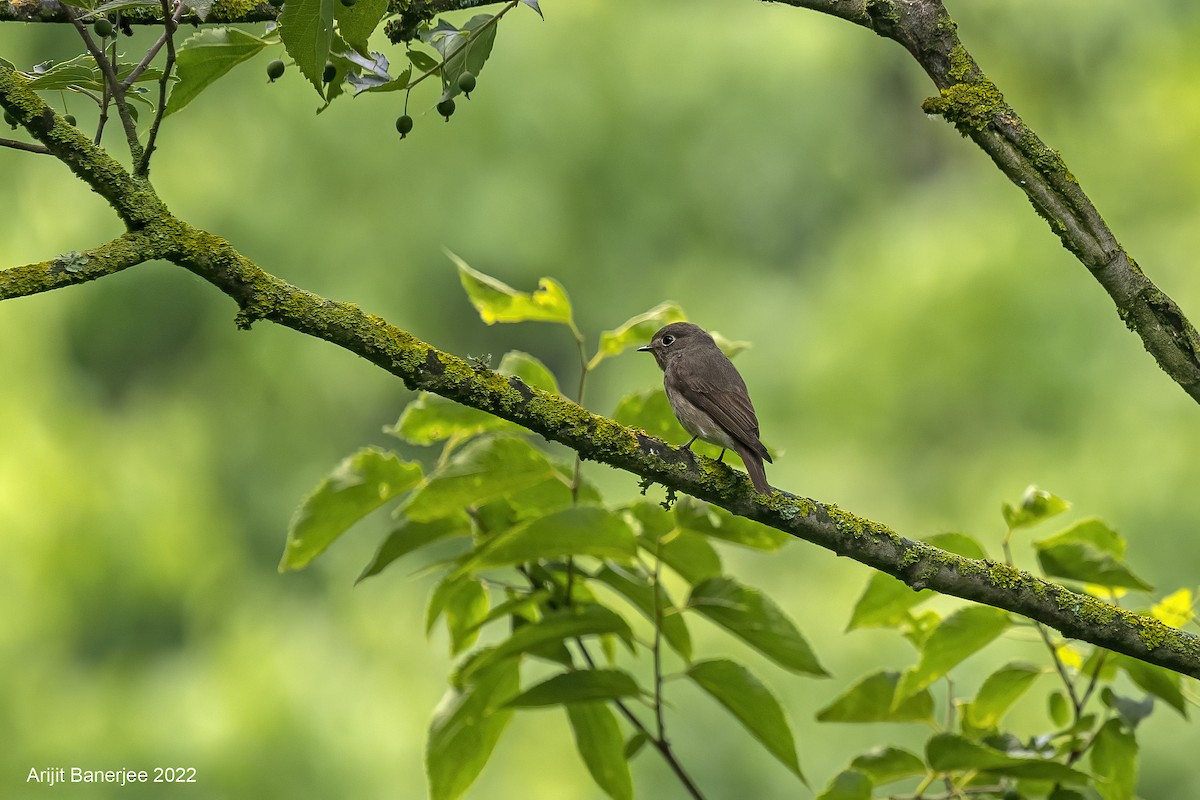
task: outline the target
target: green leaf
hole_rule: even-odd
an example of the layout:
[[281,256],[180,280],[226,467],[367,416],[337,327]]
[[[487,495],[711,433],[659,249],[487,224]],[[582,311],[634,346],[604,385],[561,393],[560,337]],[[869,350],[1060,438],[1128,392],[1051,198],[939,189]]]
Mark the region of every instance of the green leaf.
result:
[[867,775],[876,787],[908,777],[927,774],[927,769],[921,758],[907,750],[894,747],[877,747],[853,759],[851,763],[853,768]]
[[1124,670],[1136,685],[1165,702],[1187,719],[1187,704],[1182,692],[1181,674],[1120,654],[1110,653],[1109,657],[1115,665]]
[[600,507],[581,506],[566,508],[517,526],[484,541],[459,569],[459,573],[564,556],[589,556],[620,561],[632,561],[636,555],[636,542],[629,526],[619,515]]
[[1045,670],[1037,666],[1020,662],[1008,664],[987,677],[969,707],[968,716],[970,724],[977,728],[992,728],[997,726],[1004,715],[1014,702],[1027,691],[1032,684]]
[[[628,571],[615,565],[606,564],[590,577],[605,584],[623,596],[648,619],[653,623],[655,617],[653,588],[647,576],[639,572]],[[666,642],[686,661],[691,661],[692,647],[690,635],[684,619],[661,585],[661,630]]]
[[676,501],[673,510],[677,526],[681,529],[758,550],[775,551],[793,539],[790,536],[775,529],[733,514],[721,508],[697,501],[685,496]]
[[441,55],[444,62],[442,68],[443,87],[442,100],[460,95],[459,80],[463,73],[468,71],[478,76],[491,52],[498,28],[492,14],[481,14],[471,18],[460,30],[442,21],[427,37],[429,42]]
[[624,754],[627,760],[632,760],[635,755],[642,749],[649,739],[646,733],[639,731],[631,736],[625,745]]
[[562,673],[530,688],[508,702],[505,706],[517,708],[539,707],[569,703],[606,700],[628,697],[635,697],[645,694],[632,676],[623,670],[609,669],[587,669]]
[[1057,727],[1062,728],[1066,726],[1070,721],[1071,717],[1071,710],[1064,694],[1060,691],[1055,690],[1048,695],[1047,700],[1047,708],[1048,714],[1051,720]]
[[501,708],[502,704],[519,690],[518,663],[512,660],[498,662],[476,673],[471,681],[460,688],[450,688],[434,713],[429,732],[426,751],[426,767],[431,800],[454,800],[463,794],[481,772],[512,715],[512,711]]
[[1195,619],[1195,613],[1193,609],[1195,602],[1193,592],[1187,588],[1183,588],[1165,597],[1153,606],[1151,615],[1168,626],[1180,628]]
[[954,734],[938,733],[929,739],[926,746],[926,758],[931,768],[937,771],[960,771],[973,770],[1012,777],[1075,784],[1087,784],[1090,780],[1089,776],[1057,762],[1036,757],[1014,756]]
[[879,671],[865,677],[816,714],[818,721],[863,723],[872,722],[932,722],[933,700],[927,689],[894,703],[896,688],[900,680],[900,674],[896,672]]
[[625,743],[613,712],[602,701],[567,704],[566,709],[578,750],[590,774],[604,792],[617,800],[633,800],[632,781],[625,753]]
[[538,0],[520,0],[520,2],[526,5],[538,13],[538,15],[544,19],[544,16],[539,6]]
[[469,520],[464,513],[441,518],[428,522],[417,522],[410,520],[403,520],[389,533],[371,560],[357,579],[356,583],[379,573],[394,561],[409,553],[434,542],[453,537],[469,535],[471,531]]
[[1041,568],[1049,576],[1084,582],[1106,587],[1120,587],[1148,591],[1152,588],[1131,572],[1122,560],[1126,547],[1126,541],[1096,517],[1081,521],[1053,536],[1034,543]]
[[1002,504],[1002,514],[1009,529],[1029,527],[1065,511],[1071,507],[1070,503],[1057,496],[1030,484],[1027,488],[1019,505],[1015,507],[1007,503]]
[[549,278],[542,278],[539,282],[539,288],[531,294],[517,291],[498,280],[473,269],[453,253],[446,253],[457,266],[463,288],[484,322],[489,325],[499,322],[545,321],[573,325],[571,305],[561,285]]
[[366,448],[346,458],[308,495],[294,514],[289,527],[284,553],[279,566],[280,572],[302,568],[326,549],[355,522],[384,503],[420,482],[422,472],[419,464],[401,461],[396,455],[377,448]]
[[446,464],[435,471],[404,508],[404,513],[410,520],[427,521],[460,512],[464,507],[481,505],[489,501],[536,485],[556,475],[553,467],[544,455],[523,438],[507,436],[495,436],[475,440],[463,448]]
[[278,16],[280,35],[286,50],[302,73],[320,94],[324,97],[323,71],[329,55],[333,32],[334,7],[336,0],[288,0]]
[[896,699],[901,700],[927,687],[946,674],[949,670],[992,641],[1011,625],[1008,614],[1002,610],[986,606],[970,606],[958,610],[942,621],[925,642],[918,665],[905,673],[896,691]]
[[693,681],[729,710],[756,739],[777,759],[798,777],[804,780],[796,754],[792,730],[781,705],[768,688],[743,666],[724,658],[694,663],[686,673]]
[[460,671],[458,679],[463,680],[499,661],[510,659],[544,645],[553,645],[575,637],[604,634],[617,634],[627,645],[632,646],[632,632],[627,623],[613,611],[599,605],[589,605],[581,608],[577,607],[547,613],[541,620],[523,625],[515,629],[509,638],[492,648],[480,651],[467,662]]
[[476,642],[479,636],[479,627],[487,616],[490,604],[489,594],[483,582],[477,579],[469,579],[461,582],[457,587],[446,599],[444,611],[446,625],[451,641],[451,655],[458,655]]
[[594,369],[604,358],[618,355],[631,347],[636,347],[648,344],[654,333],[667,324],[687,320],[682,308],[672,302],[665,302],[648,311],[631,318],[614,330],[605,331],[601,334],[597,352],[588,364],[588,370]]
[[334,9],[334,15],[340,35],[347,44],[364,57],[369,54],[368,40],[387,11],[388,0],[358,0],[352,5],[348,6],[339,2]]
[[828,675],[817,659],[810,646],[792,622],[774,602],[757,590],[743,585],[728,577],[715,577],[704,580],[693,588],[687,607],[707,617],[788,670],[820,676]]
[[176,70],[178,81],[172,88],[164,116],[177,112],[194,100],[200,93],[238,64],[249,59],[268,46],[268,42],[236,28],[215,28],[195,33],[177,47]]
[[934,534],[923,539],[927,543],[944,550],[964,557],[981,560],[987,558],[986,552],[981,544],[974,538],[966,534],[955,532],[946,532],[944,533]]
[[709,577],[722,575],[723,570],[720,556],[704,536],[675,527],[675,519],[672,513],[663,509],[660,504],[642,500],[629,506],[628,511],[641,529],[638,539],[640,548],[652,555],[657,551],[661,560],[691,585]]
[[537,358],[523,351],[514,350],[508,352],[503,356],[497,371],[505,375],[514,376],[521,379],[526,385],[557,394],[559,393],[559,388],[553,373]]
[[686,434],[674,415],[664,390],[660,387],[627,395],[620,400],[613,414],[613,419],[623,425],[644,431],[650,436],[669,443],[674,439],[679,439],[681,444]]
[[851,769],[842,771],[835,776],[823,792],[815,800],[871,800],[874,784],[869,776],[860,771]]
[[897,627],[909,619],[909,610],[935,594],[933,590],[925,589],[915,591],[902,581],[890,575],[877,572],[871,576],[866,588],[856,603],[846,630],[875,627],[888,628]]
[[1090,755],[1090,764],[1098,780],[1094,784],[1094,788],[1104,800],[1132,800],[1136,795],[1138,764],[1138,747],[1134,734],[1117,719],[1111,719],[1105,723],[1096,736]]
[[386,432],[412,444],[427,445],[453,437],[468,438],[487,432],[521,430],[520,426],[486,412],[451,401],[431,393],[421,392],[416,398],[408,403],[395,425],[385,429]]

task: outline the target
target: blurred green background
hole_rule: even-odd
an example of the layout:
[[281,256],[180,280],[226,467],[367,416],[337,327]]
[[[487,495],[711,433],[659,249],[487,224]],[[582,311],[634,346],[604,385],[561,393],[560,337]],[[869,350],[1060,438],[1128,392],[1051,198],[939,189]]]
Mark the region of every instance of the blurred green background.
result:
[[[526,349],[548,362],[568,386],[577,374],[569,335],[552,325],[483,326],[465,299],[442,247],[521,289],[553,275],[571,292],[580,326],[592,336],[668,298],[681,303],[694,321],[755,346],[738,357],[776,458],[771,482],[889,524],[910,537],[961,529],[999,553],[1000,507],[1033,481],[1075,502],[1070,518],[1099,514],[1129,539],[1129,562],[1162,593],[1199,581],[1200,465],[1195,457],[1200,411],[1124,330],[1109,300],[987,159],[946,124],[919,111],[931,85],[901,48],[831,17],[743,0],[543,1],[546,22],[520,9],[505,19],[477,91],[448,125],[433,112],[434,92],[413,95],[417,130],[401,143],[392,127],[402,96],[361,96],[313,116],[319,101],[295,70],[268,86],[265,55],[237,69],[164,127],[152,177],[180,217],[223,235],[270,272],[320,294],[355,302],[441,348],[466,356]],[[23,782],[30,767],[196,767],[201,783],[187,797],[422,798],[422,741],[449,667],[445,636],[422,637],[423,604],[433,581],[412,559],[356,588],[351,585],[388,524],[370,518],[305,573],[275,573],[291,509],[339,458],[366,443],[399,446],[382,432],[412,396],[399,382],[342,350],[265,323],[237,332],[232,302],[183,270],[154,263],[90,284],[0,304],[0,796],[44,796]],[[1091,0],[952,2],[964,41],[1017,110],[1062,155],[1133,256],[1196,320],[1200,315],[1195,253],[1200,247],[1200,6]],[[745,656],[784,699],[796,729],[801,762],[816,788],[870,744],[921,742],[922,727],[817,725],[812,714],[868,670],[912,664],[912,650],[892,633],[842,630],[870,571],[799,541],[776,555],[727,553],[731,574],[774,595],[812,640],[833,680],[797,679],[767,665],[709,626],[694,624],[700,654]],[[0,149],[0,266],[20,264],[91,246],[121,231],[107,206],[53,159]],[[673,687],[673,735],[680,757],[713,798],[808,795],[721,710],[693,689]],[[469,797],[597,798],[560,711],[518,715]],[[1200,796],[1194,728],[1163,707],[1142,728],[1141,793],[1148,798]],[[633,354],[605,362],[589,385],[589,407],[607,415],[621,395],[659,383],[653,360]],[[0,55],[24,67],[79,50],[65,27],[0,25]],[[1008,658],[1043,659],[1041,648],[1019,633],[993,645],[957,672],[964,693]],[[681,796],[668,770],[648,752],[635,761],[635,783],[643,797]],[[587,472],[618,501],[636,494],[636,478],[588,463]],[[1013,712],[1031,733],[1047,725],[1041,692]],[[171,796],[158,790],[65,788],[64,797]],[[92,126],[80,99],[67,97],[71,111]]]

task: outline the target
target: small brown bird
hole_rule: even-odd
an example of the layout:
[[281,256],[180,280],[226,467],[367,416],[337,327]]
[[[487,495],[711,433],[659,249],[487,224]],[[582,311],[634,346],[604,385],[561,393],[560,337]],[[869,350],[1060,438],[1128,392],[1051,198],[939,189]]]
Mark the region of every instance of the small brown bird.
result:
[[664,375],[664,386],[667,397],[678,420],[692,437],[683,447],[689,448],[698,437],[723,448],[718,460],[722,460],[725,449],[732,449],[741,457],[756,489],[767,496],[773,491],[766,480],[763,461],[772,462],[769,453],[759,439],[759,424],[745,384],[735,367],[706,331],[693,323],[677,322],[665,326],[656,333],[649,344],[637,349],[653,354]]

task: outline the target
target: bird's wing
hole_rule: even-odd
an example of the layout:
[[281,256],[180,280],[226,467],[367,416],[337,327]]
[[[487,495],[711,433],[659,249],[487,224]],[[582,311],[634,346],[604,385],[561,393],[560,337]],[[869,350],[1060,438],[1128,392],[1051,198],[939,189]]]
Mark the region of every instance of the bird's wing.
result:
[[[668,377],[674,390],[679,392],[683,397],[706,413],[733,437],[770,463],[772,459],[758,437],[759,429],[758,421],[743,380],[732,363],[726,359],[715,369],[717,373],[708,379],[698,378],[693,370],[685,363],[679,363]],[[710,362],[707,368],[713,371],[714,365]]]

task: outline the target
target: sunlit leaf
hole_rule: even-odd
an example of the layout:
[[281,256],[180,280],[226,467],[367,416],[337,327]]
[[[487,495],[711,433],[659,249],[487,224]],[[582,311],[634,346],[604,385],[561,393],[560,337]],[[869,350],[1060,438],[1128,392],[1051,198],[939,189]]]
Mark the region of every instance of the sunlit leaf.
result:
[[1070,503],[1049,492],[1030,484],[1026,489],[1021,501],[1016,507],[1005,502],[1002,506],[1002,514],[1009,529],[1029,527],[1069,509]]
[[981,772],[1012,777],[1051,781],[1072,784],[1087,784],[1090,779],[1086,774],[1054,761],[1030,756],[1012,756],[1004,752],[950,733],[938,733],[929,739],[926,746],[926,758],[931,768],[937,771],[977,770]]
[[[612,564],[605,564],[591,577],[608,586],[623,596],[648,619],[653,623],[655,616],[654,589],[647,577]],[[669,645],[686,660],[690,661],[692,656],[691,638],[683,616],[677,610],[664,588],[660,587],[660,607],[662,635]]]
[[792,622],[771,599],[757,590],[743,585],[728,577],[716,577],[707,579],[693,587],[687,607],[707,617],[787,669],[797,672],[820,676],[827,676],[808,643]]
[[396,455],[376,448],[367,448],[347,457],[308,495],[294,514],[290,524],[284,553],[279,566],[280,572],[302,568],[327,548],[354,523],[371,511],[420,482],[422,471],[419,464],[401,461]]
[[177,46],[176,71],[178,81],[172,89],[164,115],[169,115],[182,109],[192,101],[203,91],[237,65],[253,57],[270,44],[266,41],[236,28],[215,28],[197,32]]
[[1193,593],[1190,589],[1184,588],[1170,594],[1154,605],[1151,612],[1152,616],[1167,625],[1173,627],[1180,628],[1193,620],[1196,616],[1194,611],[1195,601]]
[[1135,575],[1122,561],[1126,546],[1126,541],[1099,519],[1090,518],[1081,521],[1053,536],[1034,543],[1041,568],[1049,576],[1113,587],[1124,587],[1148,592],[1152,588]]
[[539,288],[532,293],[520,292],[498,280],[475,270],[454,254],[447,251],[448,255],[458,268],[461,283],[469,298],[485,323],[489,325],[499,322],[545,321],[566,324],[572,324],[571,305],[561,285],[549,278],[542,278],[539,282]]
[[930,685],[955,666],[999,636],[1011,624],[1008,614],[1002,610],[986,606],[970,606],[958,610],[942,621],[924,643],[918,665],[906,672],[897,689],[896,699],[900,700]]
[[1133,800],[1136,796],[1138,765],[1138,747],[1134,734],[1117,719],[1109,719],[1096,735],[1090,754],[1090,763],[1097,778],[1094,787],[1103,800]]
[[633,800],[632,781],[625,753],[625,743],[614,714],[605,702],[568,703],[566,709],[578,750],[590,774],[603,791],[615,800]]
[[461,449],[443,466],[434,471],[405,507],[404,512],[409,519],[427,521],[459,512],[467,506],[476,506],[511,493],[534,486],[556,475],[553,467],[543,454],[521,437],[498,436],[477,439]]
[[606,700],[629,697],[636,697],[644,693],[632,675],[622,670],[610,669],[587,669],[561,673],[526,690],[505,705],[512,707],[538,707],[579,702]]
[[1036,679],[1046,671],[1042,667],[1024,663],[1010,663],[988,676],[970,704],[968,713],[970,724],[978,728],[991,728],[996,726],[1015,701],[1025,693]]
[[334,24],[334,7],[337,0],[287,0],[279,15],[279,31],[286,50],[302,73],[320,94],[324,96],[323,71],[329,56]]
[[908,777],[926,774],[927,769],[921,758],[910,751],[894,747],[877,747],[853,759],[851,763],[853,768],[867,775],[876,787]]
[[695,663],[685,673],[702,688],[727,708],[766,749],[798,777],[804,779],[797,759],[792,731],[782,707],[771,691],[743,666],[723,658]]
[[481,772],[512,715],[512,711],[500,707],[519,690],[518,664],[513,660],[502,660],[476,672],[470,681],[458,688],[450,687],[435,711],[430,726],[426,750],[426,769],[431,800],[454,800],[462,795]]
[[924,722],[932,720],[933,700],[927,689],[894,703],[895,691],[900,679],[900,674],[896,672],[879,671],[865,677],[817,713],[817,721],[862,723],[875,722]]
[[592,370],[605,358],[618,355],[631,347],[638,347],[648,344],[653,335],[662,327],[673,322],[687,320],[683,310],[674,302],[667,302],[631,318],[614,330],[604,331],[600,337],[598,350],[587,366]]
[[361,581],[380,572],[394,561],[409,553],[434,542],[454,537],[467,535],[471,532],[469,520],[464,513],[440,518],[427,522],[420,522],[404,519],[390,532],[356,581]]
[[970,559],[984,559],[988,557],[982,545],[972,536],[958,532],[945,532],[927,536],[922,541],[944,550]]
[[816,800],[870,800],[874,786],[873,782],[869,776],[855,768],[841,772],[834,776],[827,787],[817,796]]

